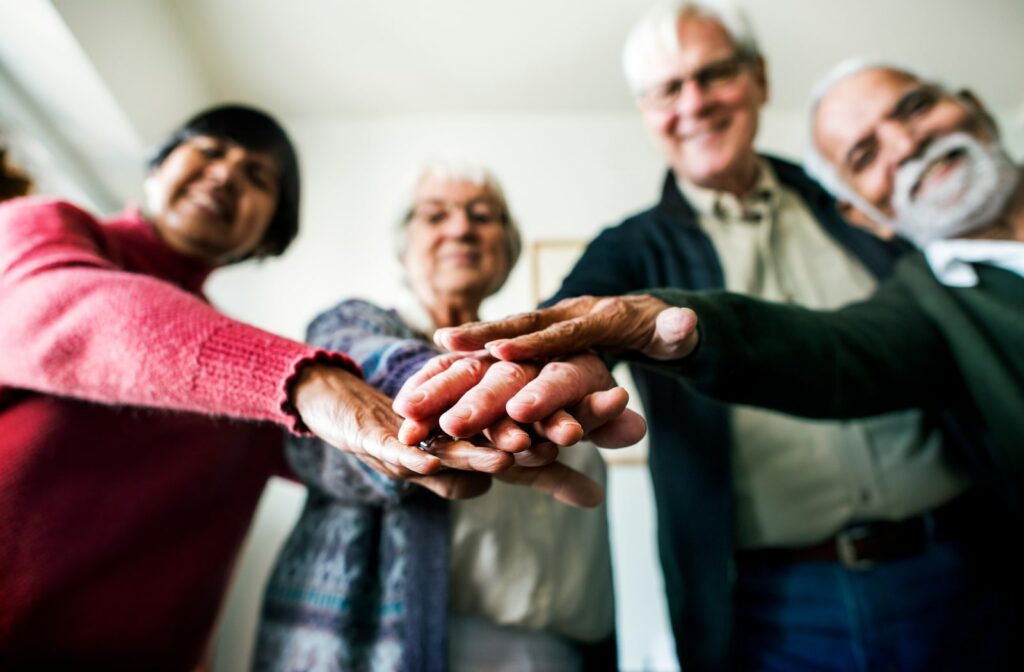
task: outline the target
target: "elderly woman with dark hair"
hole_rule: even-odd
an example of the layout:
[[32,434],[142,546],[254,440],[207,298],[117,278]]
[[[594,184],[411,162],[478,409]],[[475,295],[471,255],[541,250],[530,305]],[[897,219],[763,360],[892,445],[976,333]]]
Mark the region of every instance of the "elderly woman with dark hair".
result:
[[[266,114],[246,107],[226,106],[206,111],[185,123],[156,155],[146,182],[147,212],[131,209],[104,222],[65,201],[17,198],[0,206],[0,503],[0,668],[184,670],[194,667],[208,637],[238,551],[267,478],[282,467],[281,428],[315,434],[410,477],[440,469],[443,460],[397,441],[398,421],[388,399],[360,379],[358,369],[347,356],[275,336],[220,314],[201,295],[203,283],[213,269],[245,258],[281,254],[298,228],[299,171],[294,148],[282,128]],[[420,481],[447,494],[461,481],[447,474]],[[485,458],[496,450],[459,443],[459,450]]]
[[[310,491],[303,513],[281,553],[266,592],[254,668],[261,670],[569,670],[614,668],[613,608],[609,549],[605,508],[569,508],[533,490],[497,482],[482,498],[449,504],[400,480],[383,479],[356,460],[313,439],[291,440],[286,454],[293,469],[306,480]],[[489,172],[478,165],[450,159],[429,163],[419,173],[407,212],[399,227],[398,250],[411,294],[389,310],[358,300],[346,300],[310,323],[309,342],[347,354],[363,367],[368,382],[390,396],[437,351],[429,341],[435,329],[477,320],[481,302],[501,287],[520,253],[520,237],[499,184]],[[522,465],[544,460],[542,446],[525,449],[523,430],[505,425],[490,435]],[[604,465],[593,446],[580,446],[562,457],[592,478],[604,481]]]

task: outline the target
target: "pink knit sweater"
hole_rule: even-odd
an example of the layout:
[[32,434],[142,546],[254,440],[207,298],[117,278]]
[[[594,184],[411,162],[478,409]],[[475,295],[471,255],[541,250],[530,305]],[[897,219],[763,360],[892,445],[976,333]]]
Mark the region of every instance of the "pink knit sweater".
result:
[[287,402],[287,387],[299,366],[316,358],[352,368],[348,360],[228,319],[208,305],[199,292],[210,269],[167,248],[136,211],[102,223],[66,202],[30,199],[0,205],[0,669],[27,663],[114,669],[189,669],[197,661],[212,626],[237,553],[268,475],[281,469],[281,426],[299,431],[300,422]]

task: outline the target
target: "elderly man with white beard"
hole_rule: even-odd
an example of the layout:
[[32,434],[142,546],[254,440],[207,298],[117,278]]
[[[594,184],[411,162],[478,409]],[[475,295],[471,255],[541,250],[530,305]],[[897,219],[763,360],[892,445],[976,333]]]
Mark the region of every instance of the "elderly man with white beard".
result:
[[[865,629],[862,649],[849,669],[1014,669],[1008,639],[1017,627],[1019,531],[1024,463],[1024,180],[1001,146],[993,121],[973,95],[952,93],[905,70],[884,65],[849,63],[839,66],[817,91],[812,112],[812,149],[808,170],[840,199],[846,217],[862,225],[890,230],[911,239],[922,251],[900,261],[892,278],[869,299],[830,313],[771,303],[723,292],[702,293],[665,289],[634,296],[572,299],[537,313],[439,333],[438,342],[458,350],[485,346],[498,359],[519,360],[597,348],[625,354],[717,398],[817,418],[852,418],[912,407],[953,410],[975,441],[962,457],[974,468],[976,508],[956,532],[928,538],[928,552],[850,570],[822,563],[820,590],[832,580],[850,595],[867,596],[868,614],[849,622]],[[815,597],[808,594],[765,598],[760,632],[782,634],[787,610]],[[930,623],[896,623],[892,606],[900,595],[927,596],[934,613]],[[801,651],[781,638],[751,669],[800,669]],[[753,583],[768,590],[796,580],[760,567]],[[532,396],[534,405],[544,405],[537,379],[508,401],[509,409]],[[824,616],[812,625],[823,632],[835,625]],[[845,552],[856,558],[861,543],[853,538]],[[998,502],[979,503],[998,493]],[[747,578],[741,565],[740,591]]]

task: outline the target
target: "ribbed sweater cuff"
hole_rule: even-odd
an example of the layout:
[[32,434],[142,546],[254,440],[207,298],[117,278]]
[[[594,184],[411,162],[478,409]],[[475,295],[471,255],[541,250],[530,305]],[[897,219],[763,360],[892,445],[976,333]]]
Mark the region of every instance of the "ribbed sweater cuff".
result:
[[308,430],[289,400],[290,389],[302,367],[312,363],[322,363],[339,366],[361,377],[359,366],[344,354],[332,352],[280,337],[244,324],[231,322],[216,329],[205,342],[199,356],[197,375],[192,387],[198,401],[203,399],[204,391],[213,391],[221,398],[205,400],[214,408],[219,408],[228,414],[243,418],[270,421],[284,426],[295,434],[307,434]]

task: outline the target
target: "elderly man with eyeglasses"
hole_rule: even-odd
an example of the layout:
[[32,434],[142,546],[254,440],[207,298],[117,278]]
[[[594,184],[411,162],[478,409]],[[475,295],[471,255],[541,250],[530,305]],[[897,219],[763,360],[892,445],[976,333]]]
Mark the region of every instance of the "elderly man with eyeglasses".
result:
[[[632,368],[649,421],[651,470],[657,507],[659,546],[678,657],[685,670],[754,669],[861,669],[857,666],[914,660],[935,630],[934,593],[909,590],[877,609],[870,592],[884,591],[861,570],[927,552],[926,529],[956,521],[972,483],[931,416],[912,411],[847,422],[806,421],[772,412],[725,405],[700,396],[658,371]],[[680,2],[651,11],[632,30],[623,53],[624,69],[642,116],[669,163],[661,199],[654,207],[602,232],[590,245],[551,302],[580,295],[612,296],[652,287],[730,290],[764,299],[823,309],[833,308],[869,296],[902,248],[845,223],[830,196],[793,164],[754,152],[759,113],[768,96],[766,66],[743,14],[729,3]],[[873,627],[882,620],[896,623],[900,636],[876,643]],[[965,580],[959,567],[943,567],[939,573],[951,583]]]
[[[820,574],[893,559],[919,550],[914,531],[970,488],[970,477],[952,460],[933,418],[911,411],[855,422],[813,422],[759,409],[724,405],[699,396],[667,377],[634,366],[633,373],[649,422],[651,471],[657,507],[659,548],[678,655],[684,669],[772,668],[852,669],[862,641],[849,623],[873,623],[884,615],[856,611],[868,604],[853,578],[848,595],[818,583]],[[615,295],[650,287],[723,288],[764,299],[826,309],[866,297],[891,268],[900,244],[887,243],[845,223],[828,195],[796,165],[754,152],[760,109],[769,97],[766,65],[742,11],[727,2],[683,2],[653,10],[635,26],[624,47],[623,66],[643,119],[670,165],[659,204],[598,235],[551,301],[582,295]],[[861,534],[878,536],[871,552],[855,558],[842,554],[847,537]],[[903,532],[860,526],[859,522],[890,520]],[[918,601],[904,617],[908,634],[923,608]],[[828,613],[842,614],[840,627],[818,629]],[[797,651],[800,658],[771,660]]]

